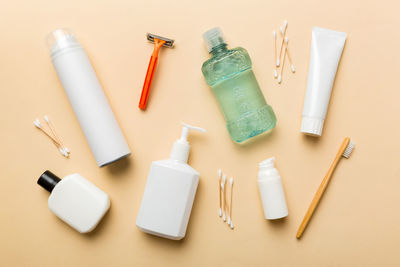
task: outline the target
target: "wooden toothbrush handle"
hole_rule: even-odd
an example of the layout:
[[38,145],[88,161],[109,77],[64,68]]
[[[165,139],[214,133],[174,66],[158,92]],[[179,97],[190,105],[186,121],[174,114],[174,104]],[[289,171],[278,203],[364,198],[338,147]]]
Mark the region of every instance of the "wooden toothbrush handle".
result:
[[328,185],[334,171],[337,165],[350,141],[350,138],[346,137],[342,143],[342,144],[336,156],[327,173],[321,183],[308,209],[298,230],[296,236],[296,238],[300,239],[305,230],[311,218],[321,199]]

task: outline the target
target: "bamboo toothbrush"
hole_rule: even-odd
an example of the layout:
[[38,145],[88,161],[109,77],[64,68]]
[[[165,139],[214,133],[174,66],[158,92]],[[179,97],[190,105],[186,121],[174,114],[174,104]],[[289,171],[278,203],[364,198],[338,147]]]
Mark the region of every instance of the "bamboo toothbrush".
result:
[[337,154],[326,175],[322,181],[305,215],[296,235],[296,238],[300,239],[304,232],[309,222],[325,191],[336,167],[342,156],[348,159],[354,148],[354,144],[349,137],[346,137],[343,142]]
[[219,197],[219,217],[223,216],[222,215],[222,203],[221,190],[221,186],[222,172],[220,168],[218,171],[218,183],[219,193],[218,191]]

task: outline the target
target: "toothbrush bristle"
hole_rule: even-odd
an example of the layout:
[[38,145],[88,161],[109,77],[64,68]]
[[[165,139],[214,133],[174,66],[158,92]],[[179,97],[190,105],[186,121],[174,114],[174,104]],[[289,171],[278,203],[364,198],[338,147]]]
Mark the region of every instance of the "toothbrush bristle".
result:
[[278,73],[276,68],[274,68],[274,78],[276,79],[278,77]]
[[230,180],[230,185],[232,188],[233,182],[233,177],[231,177]]
[[349,158],[351,153],[352,153],[353,150],[355,145],[353,141],[352,143],[351,139],[348,145],[343,153],[343,157],[348,158]]
[[223,175],[223,184],[227,183],[226,182],[226,175]]
[[47,115],[45,115],[44,118],[47,123],[49,123],[49,119]]
[[218,171],[218,176],[220,180],[222,175],[222,171],[220,168]]
[[276,36],[276,32],[275,31],[271,32],[273,33],[273,37],[275,40]]

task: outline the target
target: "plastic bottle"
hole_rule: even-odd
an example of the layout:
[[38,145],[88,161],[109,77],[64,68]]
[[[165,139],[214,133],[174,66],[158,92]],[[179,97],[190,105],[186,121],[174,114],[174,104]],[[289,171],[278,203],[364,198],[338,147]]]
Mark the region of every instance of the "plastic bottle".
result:
[[148,178],[136,224],[138,228],[144,232],[154,235],[174,240],[180,240],[185,236],[187,227],[198,184],[200,175],[197,171],[187,164],[189,154],[190,146],[187,140],[189,129],[205,132],[204,129],[183,124],[182,135],[173,145],[172,150],[170,155],[170,159],[152,162]]
[[97,225],[109,209],[110,205],[110,201],[108,195],[102,191],[79,174],[72,174],[61,179],[51,172],[46,170],[40,177],[37,182],[38,184],[51,193],[48,202],[49,209],[58,217],[80,233],[86,233],[92,231]]
[[260,195],[262,202],[264,213],[265,219],[271,220],[278,219],[288,216],[288,211],[286,203],[285,196],[282,184],[281,178],[276,168],[274,168],[274,162],[275,158],[273,157],[259,163],[258,184]]
[[258,84],[252,69],[252,63],[248,53],[245,49],[240,47],[228,50],[220,28],[214,28],[204,33],[203,37],[208,50],[212,56],[212,58],[204,62],[202,67],[202,71],[207,83],[210,85],[218,102],[226,121],[226,126],[232,140],[238,143],[241,143],[251,138],[274,128],[276,124],[276,117],[271,107],[267,104]]
[[102,167],[129,155],[130,151],[109,104],[93,68],[85,51],[68,29],[58,29],[49,34],[47,39],[51,54],[52,61],[61,83],[68,97],[76,116],[89,144],[98,166]]

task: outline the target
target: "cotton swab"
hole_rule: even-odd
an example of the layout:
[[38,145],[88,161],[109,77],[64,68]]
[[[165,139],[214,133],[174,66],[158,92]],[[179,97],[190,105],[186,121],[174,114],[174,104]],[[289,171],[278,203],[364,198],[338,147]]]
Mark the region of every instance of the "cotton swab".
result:
[[61,139],[57,133],[54,126],[52,122],[46,114],[44,117],[44,118],[50,129],[53,135],[58,142],[62,147],[64,152],[68,154],[70,153],[70,150],[66,147],[64,145]]
[[286,55],[288,43],[288,39],[289,38],[285,37],[285,47],[283,57],[282,67],[281,67],[279,76],[278,77],[278,83],[280,84],[282,80],[282,76],[285,62]]
[[288,50],[286,51],[289,62],[290,66],[291,64],[291,69],[292,73],[295,73],[296,71],[296,69],[292,61],[288,48],[285,48]]
[[229,200],[230,202],[228,206],[229,207],[228,212],[228,224],[230,227],[231,222],[232,206],[231,207],[232,201],[232,179],[234,178],[231,178],[229,182],[230,188],[230,192],[229,197],[230,195],[230,200]]
[[222,215],[222,208],[221,193],[221,188],[222,186],[221,187],[222,172],[220,168],[218,171],[218,180],[219,196],[219,217],[223,216]]
[[[274,51],[274,62],[277,62],[277,56],[276,41],[276,33],[275,31],[271,32],[273,33]],[[273,70],[274,72],[274,78],[277,78],[278,77],[278,73],[275,65]]]
[[229,227],[230,224],[229,217],[230,205],[229,207],[227,196],[228,186],[229,185],[225,184],[225,193],[224,191],[225,197],[224,195],[225,201],[225,208],[224,212],[225,210],[227,221]]
[[63,147],[57,139],[52,136],[51,135],[51,134],[47,132],[47,131],[43,129],[39,119],[35,119],[33,123],[36,127],[37,128],[43,132],[47,137],[51,139],[51,140],[58,149],[60,153],[64,156],[68,158],[69,156],[69,151],[68,149]]
[[[220,218],[222,212],[222,218],[225,223],[226,221],[228,225],[233,231],[234,227],[232,217],[233,194],[233,178],[232,176],[229,180],[229,186],[227,183],[227,175],[223,174],[221,169],[219,169],[218,172],[219,197],[219,214]],[[227,192],[229,189],[229,194]]]
[[233,229],[234,228],[232,218],[232,209],[233,205],[232,207],[233,200],[232,202],[233,198],[233,177],[231,177],[230,180],[230,203],[229,208],[230,206],[229,213],[229,218],[228,223],[231,229]]
[[222,218],[225,223],[226,219],[226,192],[225,188],[226,182],[226,175],[223,175],[223,179],[221,183],[222,196],[223,200],[222,199],[223,210],[223,214]]
[[[291,69],[292,73],[295,73],[296,70],[290,55],[289,48],[287,45],[286,48],[287,49],[286,53],[288,57],[289,63],[291,65]],[[280,34],[283,39],[283,35],[284,35],[282,27],[280,27]]]
[[52,141],[59,149],[60,145],[57,141],[57,140],[52,137],[47,131],[43,129],[39,119],[35,119],[35,121],[33,123],[37,128],[43,132],[46,136],[52,140]]
[[231,183],[232,177],[229,181],[229,186],[230,190],[229,194],[230,200],[228,206],[228,212],[227,210],[228,216],[228,226],[231,226],[232,216],[231,218],[232,212],[232,185]]
[[283,31],[281,44],[279,56],[276,62],[276,66],[279,67],[280,65],[280,61],[283,50],[285,36],[288,23],[287,20],[285,20],[283,25],[284,26],[279,28]]
[[53,124],[47,115],[45,115],[44,118],[52,133],[55,138],[60,145],[61,146],[60,151],[65,157],[69,157],[70,151],[67,147],[64,146],[62,142],[60,137],[57,134],[55,128]]

